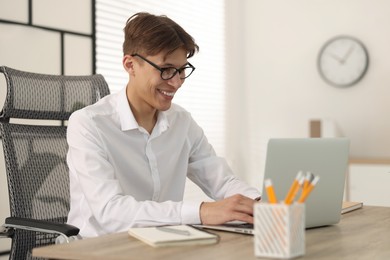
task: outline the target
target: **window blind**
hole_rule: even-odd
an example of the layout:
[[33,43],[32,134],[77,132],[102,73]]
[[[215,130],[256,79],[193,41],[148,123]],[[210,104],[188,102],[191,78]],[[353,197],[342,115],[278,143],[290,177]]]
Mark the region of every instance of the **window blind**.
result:
[[122,66],[122,56],[123,28],[128,18],[136,12],[144,11],[159,15],[165,14],[182,26],[187,32],[193,36],[200,47],[200,52],[189,60],[196,68],[195,72],[187,79],[182,87],[175,96],[173,101],[188,110],[203,129],[210,142],[220,156],[225,156],[225,93],[224,89],[225,67],[224,57],[225,53],[224,36],[225,31],[224,24],[224,0],[203,1],[193,0],[166,0],[162,1],[156,0],[96,0],[96,72],[102,74],[106,79],[113,93],[127,86],[128,77]]

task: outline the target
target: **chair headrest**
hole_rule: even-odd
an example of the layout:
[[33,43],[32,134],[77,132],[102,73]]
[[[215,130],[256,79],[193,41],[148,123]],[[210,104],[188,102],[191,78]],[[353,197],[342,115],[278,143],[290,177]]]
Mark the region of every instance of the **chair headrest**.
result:
[[41,74],[13,69],[5,66],[1,66],[0,70],[4,75],[6,80],[7,92],[4,106],[0,114],[0,118],[5,119],[13,118],[34,119],[63,120],[68,120],[70,116],[74,111],[91,104],[95,103],[96,101],[109,94],[109,88],[103,76],[99,74],[83,76],[72,76]]

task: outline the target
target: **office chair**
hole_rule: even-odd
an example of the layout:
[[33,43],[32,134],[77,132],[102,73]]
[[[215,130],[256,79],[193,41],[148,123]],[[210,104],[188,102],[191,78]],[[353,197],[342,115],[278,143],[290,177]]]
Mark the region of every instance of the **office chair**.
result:
[[13,239],[9,259],[31,259],[32,248],[54,243],[58,236],[69,243],[69,237],[78,236],[79,228],[66,224],[69,207],[69,181],[68,168],[66,162],[67,145],[66,138],[66,123],[73,111],[94,103],[110,93],[105,79],[101,75],[83,76],[71,76],[49,75],[21,71],[2,66],[0,70],[4,75],[6,80],[7,92],[4,106],[0,114],[0,136],[3,146],[9,194],[10,212],[10,217],[6,218],[2,235]]

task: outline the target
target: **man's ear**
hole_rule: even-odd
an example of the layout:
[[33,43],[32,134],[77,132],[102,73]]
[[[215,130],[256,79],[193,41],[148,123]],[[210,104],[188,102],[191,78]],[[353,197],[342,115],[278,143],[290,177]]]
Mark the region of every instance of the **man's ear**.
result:
[[122,62],[124,68],[130,75],[134,75],[134,58],[132,56],[128,55],[124,55]]

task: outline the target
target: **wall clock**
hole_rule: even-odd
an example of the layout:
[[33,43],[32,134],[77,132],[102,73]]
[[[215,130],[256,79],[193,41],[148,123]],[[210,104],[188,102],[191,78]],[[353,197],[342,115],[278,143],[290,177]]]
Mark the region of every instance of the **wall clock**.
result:
[[363,43],[354,37],[346,36],[338,36],[327,41],[321,49],[318,58],[318,67],[321,77],[328,83],[334,86],[341,87],[346,87],[354,85],[362,79],[368,69],[369,59],[368,52]]

